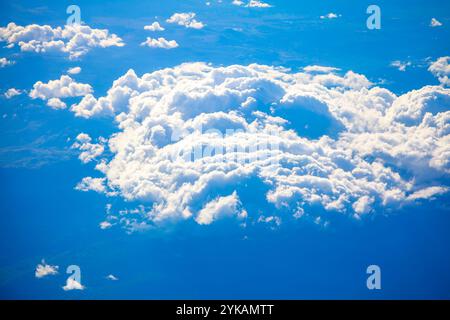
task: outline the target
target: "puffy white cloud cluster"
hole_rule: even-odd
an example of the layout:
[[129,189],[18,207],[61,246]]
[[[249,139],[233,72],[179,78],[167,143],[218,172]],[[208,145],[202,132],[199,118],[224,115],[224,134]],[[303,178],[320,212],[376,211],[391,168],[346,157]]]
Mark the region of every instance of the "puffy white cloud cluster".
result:
[[245,5],[244,1],[238,0],[233,0],[232,3],[234,5],[239,6],[243,6],[251,8],[269,8],[273,6],[269,4],[259,0],[251,0],[246,4]]
[[55,265],[50,265],[45,262],[43,259],[41,263],[37,265],[35,272],[35,277],[40,278],[42,278],[49,275],[54,275],[58,274],[58,271],[59,267]]
[[159,22],[156,21],[152,23],[152,24],[144,26],[145,31],[146,30],[155,32],[156,31],[163,31],[166,29],[160,25]]
[[170,18],[166,20],[166,22],[179,25],[188,28],[198,29],[202,29],[205,25],[201,22],[195,19],[196,15],[195,13],[191,12],[187,13],[174,13]]
[[77,185],[75,188],[77,190],[86,192],[89,191],[94,191],[100,193],[105,193],[106,191],[105,182],[106,178],[100,178],[84,177]]
[[[151,208],[140,216],[154,224],[169,219],[192,219],[201,224],[208,224],[223,216],[246,216],[253,217],[256,213],[248,210],[246,204],[257,199],[266,201],[276,209],[278,215],[289,213],[295,217],[314,214],[322,222],[321,212],[337,212],[357,217],[376,212],[378,208],[393,208],[436,197],[446,192],[450,168],[450,90],[440,86],[426,86],[399,96],[384,88],[376,87],[364,76],[350,71],[341,75],[335,68],[313,66],[295,74],[286,69],[261,65],[215,67],[202,63],[189,63],[161,70],[138,77],[132,69],[115,81],[104,97],[87,96],[72,110],[81,116],[114,115],[120,130],[109,138],[110,159],[102,159],[95,168],[105,176],[98,178],[85,177],[76,188],[83,191],[92,190],[110,195],[115,194],[131,201],[138,201]],[[296,126],[298,120],[305,121],[312,128],[318,123],[330,123],[331,136],[326,130],[313,139],[302,134],[303,127]],[[257,181],[267,187],[267,192],[248,197],[245,187],[246,181]],[[145,228],[145,222],[126,220],[130,227]],[[281,221],[273,217],[269,222],[277,224]]]
[[104,152],[104,148],[103,143],[105,142],[103,138],[100,138],[100,143],[92,143],[92,139],[89,135],[84,133],[80,133],[76,138],[76,142],[71,147],[81,151],[79,158],[83,163],[88,163],[98,157]]
[[4,94],[4,96],[8,99],[10,99],[14,97],[15,96],[22,94],[22,90],[20,90],[15,88],[11,88],[7,90]]
[[171,49],[176,48],[180,45],[174,40],[166,40],[165,38],[161,37],[157,39],[149,37],[147,37],[145,41],[141,43],[141,46],[146,46],[156,48]]
[[46,83],[39,81],[34,84],[32,89],[28,95],[33,99],[38,99],[46,100],[49,107],[56,109],[61,109],[66,108],[66,104],[60,98],[76,97],[85,96],[89,94],[93,91],[91,86],[88,84],[79,83],[73,80],[70,76],[66,75],[62,75],[59,79],[55,80],[51,80]]
[[41,25],[33,24],[25,26],[20,26],[10,22],[6,27],[0,27],[0,41],[7,43],[9,48],[18,45],[22,51],[28,51],[40,53],[55,52],[61,52],[68,53],[70,59],[75,59],[81,57],[93,48],[97,47],[106,48],[104,47],[116,46],[120,47],[124,45],[122,39],[114,34],[110,34],[107,29],[98,29],[92,28],[86,25],[73,24],[54,28],[48,25]]
[[428,70],[435,76],[437,77],[440,83],[446,86],[450,86],[450,65],[449,63],[450,59],[449,55],[444,57],[439,57],[436,61],[432,62]]
[[237,213],[239,217],[245,218],[247,214],[245,210],[239,212],[238,208],[240,204],[236,191],[235,191],[230,195],[216,198],[205,204],[205,205],[199,212],[195,220],[198,224],[202,224],[207,225],[212,223],[213,221],[225,216],[231,216]]

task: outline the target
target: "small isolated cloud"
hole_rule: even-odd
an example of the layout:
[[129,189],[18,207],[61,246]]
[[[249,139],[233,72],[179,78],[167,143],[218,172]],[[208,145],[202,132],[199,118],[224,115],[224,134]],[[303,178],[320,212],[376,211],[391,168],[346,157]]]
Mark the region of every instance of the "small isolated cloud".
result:
[[443,25],[442,23],[435,18],[432,18],[429,25],[431,27],[438,27]]
[[106,279],[109,280],[114,281],[118,281],[119,279],[119,278],[111,274],[110,273],[107,277],[106,275]]
[[432,62],[428,69],[434,76],[438,78],[439,82],[443,85],[448,86],[450,86],[450,67],[449,63],[450,59],[450,56],[444,56],[446,57],[441,57],[436,60],[437,61]]
[[336,14],[336,13],[331,12],[325,15],[320,16],[320,19],[335,19],[341,17],[341,15],[340,14]]
[[99,224],[100,229],[104,230],[108,229],[112,227],[112,224],[111,223],[107,221],[104,221]]
[[79,74],[81,71],[81,67],[74,67],[69,69],[66,71],[70,74]]
[[166,22],[176,24],[183,26],[187,27],[185,28],[201,29],[205,26],[202,22],[195,20],[196,14],[192,12],[188,12],[190,13],[177,13],[173,14],[170,18],[166,20]]
[[163,31],[166,29],[162,27],[159,23],[159,22],[154,21],[156,22],[154,22],[150,25],[148,25],[144,26],[144,29],[150,31]]
[[18,89],[14,88],[11,88],[7,90],[4,94],[4,96],[8,99],[10,99],[15,96],[22,94],[22,91]]
[[121,38],[114,34],[110,34],[108,30],[104,29],[95,29],[85,25],[81,25],[77,24],[54,28],[48,25],[40,25],[34,24],[23,26],[16,25],[12,22],[5,27],[0,27],[0,42],[6,42],[9,49],[17,44],[21,51],[28,52],[42,53],[58,52],[67,53],[70,59],[77,59],[84,55],[92,49],[97,47],[104,48],[114,46],[120,47],[125,46]]
[[406,68],[412,65],[412,63],[408,61],[402,62],[404,61],[397,60],[392,62],[391,62],[390,66],[398,69],[399,71],[404,72],[406,71]]
[[50,265],[46,263],[44,259],[43,259],[40,264],[37,265],[35,272],[35,277],[40,278],[42,278],[49,275],[54,275],[58,274],[58,269],[59,267],[55,265]]
[[282,222],[280,217],[276,216],[263,216],[263,215],[258,218],[257,222],[260,223],[268,224],[269,225],[271,229],[275,229],[280,226]]
[[1,68],[12,65],[16,62],[7,59],[7,58],[2,57],[1,59],[0,57],[0,68]]
[[142,42],[140,46],[146,46],[154,48],[156,48],[171,49],[176,48],[179,46],[177,42],[175,40],[171,40],[169,41],[162,37],[156,39],[148,37],[147,37],[146,41]]
[[86,288],[82,284],[78,282],[75,279],[69,278],[66,281],[66,285],[62,287],[64,291],[79,290],[83,290]]

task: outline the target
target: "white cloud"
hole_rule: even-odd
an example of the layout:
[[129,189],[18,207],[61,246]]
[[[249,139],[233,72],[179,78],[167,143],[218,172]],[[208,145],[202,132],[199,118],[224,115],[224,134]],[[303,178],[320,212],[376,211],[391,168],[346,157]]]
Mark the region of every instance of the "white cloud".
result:
[[188,12],[190,13],[174,13],[170,18],[166,20],[166,22],[176,24],[183,26],[187,27],[185,28],[202,29],[205,25],[201,22],[196,20],[195,18],[196,14],[192,12]]
[[398,60],[391,62],[390,66],[397,68],[400,71],[404,72],[408,66],[411,66],[411,62],[407,61],[403,62]]
[[72,278],[68,278],[66,281],[66,285],[62,287],[64,291],[79,290],[84,290],[85,288],[85,286],[84,286],[78,282],[76,280]]
[[[430,187],[446,188],[450,169],[449,103],[450,90],[440,86],[427,86],[398,96],[384,88],[376,87],[363,75],[350,71],[343,73],[334,68],[315,68],[295,73],[286,69],[260,65],[215,67],[202,63],[187,63],[176,67],[159,70],[138,77],[132,69],[115,81],[104,97],[86,96],[73,111],[86,117],[105,115],[113,116],[118,125],[118,131],[110,137],[108,142],[111,158],[100,162],[96,168],[102,174],[101,178],[85,177],[76,189],[121,196],[126,200],[139,202],[146,206],[138,215],[123,215],[127,230],[142,230],[166,220],[193,219],[199,223],[208,224],[224,216],[240,216],[249,200],[242,191],[245,181],[252,180],[264,184],[268,191],[264,194],[255,195],[277,208],[277,216],[289,214],[295,217],[314,215],[326,224],[326,219],[320,219],[320,210],[343,213],[357,218],[372,214],[382,207],[400,207],[418,196],[413,194]],[[326,130],[314,138],[306,138],[295,125],[296,117],[283,113],[290,110],[305,111],[333,123],[328,129],[340,134],[330,135]],[[248,211],[248,219],[254,218],[255,212]],[[202,157],[193,157],[198,151]]]
[[369,213],[372,209],[372,207],[371,207],[374,202],[375,201],[373,197],[365,196],[363,196],[353,203],[353,208],[356,214],[360,215]]
[[92,141],[91,137],[87,134],[81,132],[76,138],[76,142],[71,147],[82,151],[79,156],[79,159],[84,163],[88,163],[103,154],[104,150],[104,147],[102,143],[91,143]]
[[225,216],[238,215],[238,207],[240,203],[235,191],[232,195],[217,198],[207,203],[199,212],[195,220],[198,224],[202,224],[206,225],[211,224],[215,220],[221,217]]
[[323,66],[315,65],[311,65],[303,68],[304,71],[310,73],[332,73],[340,70],[339,68]]
[[100,193],[105,193],[106,191],[105,182],[105,178],[100,178],[84,177],[81,182],[78,183],[75,188],[77,190],[83,191],[85,192],[90,191],[94,191]]
[[428,187],[417,191],[408,196],[407,200],[412,201],[422,199],[430,199],[430,198],[444,194],[448,192],[448,188],[447,187],[433,186],[432,187]]
[[33,99],[39,98],[43,100],[48,100],[52,98],[60,98],[75,97],[84,96],[92,92],[92,87],[88,84],[79,83],[73,80],[70,76],[66,75],[62,75],[59,79],[55,80],[51,80],[47,83],[44,83],[41,81],[36,82],[33,86],[33,88],[28,95]]
[[67,72],[70,74],[79,74],[81,71],[81,67],[80,67],[76,66],[78,67],[69,68]]
[[436,77],[437,77],[440,83],[446,86],[450,86],[450,67],[449,63],[450,59],[450,56],[444,56],[446,57],[441,57],[436,60],[437,61],[432,62],[429,68],[427,69]]
[[58,98],[50,98],[47,102],[47,106],[48,106],[54,109],[64,109],[68,106],[63,101]]
[[22,94],[22,91],[18,89],[14,88],[11,88],[7,90],[4,94],[4,96],[8,99],[10,99],[15,96]]
[[42,278],[49,275],[54,275],[58,274],[58,269],[59,267],[55,265],[50,265],[45,262],[45,260],[42,260],[40,264],[37,265],[35,272],[35,277],[40,278]]
[[271,229],[275,229],[281,225],[282,221],[280,217],[276,216],[263,216],[263,215],[259,217],[257,221],[258,223],[262,223],[270,225]]
[[430,25],[428,26],[433,27],[438,27],[443,25],[442,23],[435,18],[432,18],[430,22]]
[[331,12],[325,15],[320,16],[320,19],[335,19],[341,17],[341,15],[340,14],[336,14],[336,13]]
[[12,65],[16,62],[7,59],[7,58],[2,57],[1,59],[0,57],[0,68],[1,68]]
[[110,222],[106,221],[102,221],[99,225],[100,229],[105,230],[111,228],[113,226]]
[[48,25],[41,25],[33,24],[25,26],[20,26],[10,22],[6,27],[0,27],[0,41],[8,43],[8,48],[16,44],[20,47],[21,51],[29,51],[38,53],[57,52],[69,53],[69,59],[76,59],[84,55],[93,48],[98,47],[103,48],[113,46],[120,47],[124,45],[121,38],[114,34],[110,34],[108,30],[104,29],[94,29],[86,25],[66,25],[62,27],[53,28]]
[[250,0],[246,6],[252,8],[269,8],[273,6],[269,4],[259,0]]
[[171,40],[169,41],[162,37],[157,38],[159,39],[150,38],[152,37],[147,37],[146,41],[142,42],[140,46],[146,46],[156,48],[170,49],[177,48],[178,44],[175,40]]
[[243,6],[245,3],[243,1],[239,0],[233,0],[232,3],[234,5],[239,6]]
[[159,24],[159,22],[154,21],[156,22],[154,22],[150,25],[148,25],[144,26],[144,29],[150,31],[162,31],[166,30]]
[[118,281],[119,279],[115,276],[111,274],[110,273],[107,277],[106,275],[106,279],[109,280],[114,281]]

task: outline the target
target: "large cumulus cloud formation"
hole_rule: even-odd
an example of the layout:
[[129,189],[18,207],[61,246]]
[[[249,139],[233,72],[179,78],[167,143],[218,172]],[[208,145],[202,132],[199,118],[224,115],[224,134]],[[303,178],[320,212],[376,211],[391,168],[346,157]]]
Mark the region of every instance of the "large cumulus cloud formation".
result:
[[[388,90],[374,85],[364,76],[353,72],[341,73],[336,68],[306,69],[302,72],[295,72],[282,68],[260,65],[217,67],[202,63],[190,63],[137,76],[132,69],[115,81],[105,97],[86,96],[72,108],[76,115],[88,118],[96,116],[111,116],[117,121],[118,131],[109,138],[111,157],[99,160],[96,168],[100,173],[103,188],[92,189],[149,206],[143,216],[147,223],[156,223],[170,219],[192,219],[202,224],[209,224],[220,217],[233,215],[238,219],[249,219],[259,214],[248,209],[251,201],[264,201],[274,212],[262,212],[268,215],[277,215],[277,222],[285,216],[316,215],[338,213],[357,218],[375,213],[380,209],[397,208],[436,197],[446,192],[450,170],[450,90],[440,86],[426,86],[399,96]],[[255,181],[262,185],[262,189],[246,190]],[[308,134],[308,128],[316,133]]]
[[116,46],[120,47],[124,45],[121,38],[114,34],[110,34],[107,29],[97,29],[84,25],[77,24],[54,28],[48,25],[40,25],[34,24],[23,26],[17,25],[11,22],[5,27],[0,27],[0,42],[6,42],[9,49],[18,44],[20,51],[41,53],[54,52],[59,52],[68,53],[70,59],[77,59],[84,55],[93,48],[97,47],[106,48],[104,47]]

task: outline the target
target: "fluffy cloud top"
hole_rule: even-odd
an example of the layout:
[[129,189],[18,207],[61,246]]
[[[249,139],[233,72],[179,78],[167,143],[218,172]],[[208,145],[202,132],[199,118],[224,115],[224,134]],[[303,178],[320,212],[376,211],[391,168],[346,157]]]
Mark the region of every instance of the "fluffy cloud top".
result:
[[55,80],[51,80],[46,83],[39,81],[34,84],[32,89],[28,95],[33,99],[38,99],[47,100],[47,105],[55,109],[65,108],[66,104],[59,99],[63,98],[85,96],[89,94],[93,91],[91,86],[88,84],[79,83],[73,80],[70,76],[66,75],[62,75],[59,79]]
[[440,83],[446,86],[450,86],[450,78],[449,80],[450,72],[450,67],[449,63],[450,59],[450,58],[449,56],[441,57],[436,60],[436,61],[432,62],[428,70],[435,76],[437,77]]
[[55,275],[58,273],[58,269],[59,267],[55,265],[50,265],[45,262],[43,259],[41,263],[37,265],[35,272],[35,276],[38,278],[42,278],[49,275]]
[[259,0],[251,0],[246,4],[245,5],[244,1],[238,0],[233,0],[232,3],[234,5],[239,6],[243,6],[251,8],[269,8],[273,6],[269,4]]
[[77,190],[86,192],[87,191],[94,191],[100,193],[102,193],[106,192],[105,182],[105,178],[100,178],[84,177],[81,182],[77,184],[78,185],[74,188]]
[[147,37],[146,41],[142,42],[140,46],[146,46],[156,48],[171,49],[176,48],[178,47],[178,43],[174,40],[169,41],[162,37],[161,37],[157,39]]
[[121,38],[114,34],[110,34],[108,30],[104,29],[95,29],[85,25],[81,25],[77,24],[54,28],[48,25],[41,25],[33,24],[25,26],[20,26],[10,22],[6,27],[0,27],[0,41],[6,42],[9,48],[17,44],[22,51],[28,51],[40,53],[53,52],[63,52],[69,54],[70,59],[75,59],[84,55],[93,48],[97,47],[106,48],[104,47],[116,46],[120,47],[124,45]]
[[[95,159],[101,155],[104,151],[104,147],[102,143],[97,144],[95,143],[91,143],[92,141],[91,137],[87,134],[81,132],[76,138],[76,142],[71,147],[82,151],[79,156],[79,158],[83,163],[87,163]],[[100,138],[101,142],[104,141]]]
[[[104,175],[100,178],[85,177],[76,189],[85,191],[92,190],[109,195],[115,194],[131,201],[138,201],[148,207],[138,215],[143,221],[127,221],[127,226],[145,227],[145,223],[157,223],[170,219],[193,219],[200,224],[208,224],[223,216],[237,216],[246,209],[250,220],[259,215],[245,207],[256,198],[265,201],[277,211],[277,215],[312,216],[326,224],[324,214],[338,213],[357,218],[375,213],[380,208],[397,208],[416,199],[430,199],[446,191],[450,172],[450,90],[440,86],[427,86],[398,96],[385,88],[375,87],[365,76],[354,72],[338,73],[337,69],[317,66],[306,72],[294,73],[286,69],[255,64],[244,66],[215,67],[202,63],[189,63],[138,76],[132,69],[115,81],[104,97],[86,96],[73,111],[88,118],[94,116],[114,116],[119,130],[108,139],[112,156],[99,161],[95,168]],[[328,127],[312,139],[302,131],[318,122],[328,123]],[[267,191],[249,198],[245,186],[248,181],[264,185]],[[303,121],[314,120],[298,125],[299,118]]]
[[159,23],[155,21],[156,22],[154,22],[150,25],[148,25],[144,26],[144,29],[150,31],[163,31],[165,30]]
[[185,28],[202,29],[205,25],[201,22],[196,20],[195,18],[196,14],[192,12],[188,12],[190,13],[177,13],[173,14],[170,18],[166,20],[169,23],[177,24],[183,26],[187,27]]
[[8,99],[10,99],[15,96],[22,94],[22,91],[18,89],[14,88],[11,88],[7,90],[4,94],[4,96]]
[[207,203],[199,212],[195,220],[198,224],[211,224],[215,220],[221,217],[226,216],[230,216],[234,214],[238,214],[238,206],[240,203],[236,192],[234,192],[231,195],[217,198]]

